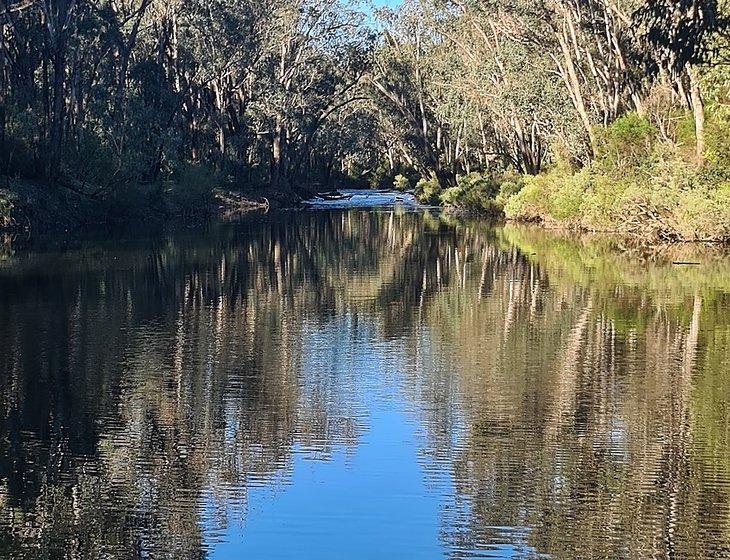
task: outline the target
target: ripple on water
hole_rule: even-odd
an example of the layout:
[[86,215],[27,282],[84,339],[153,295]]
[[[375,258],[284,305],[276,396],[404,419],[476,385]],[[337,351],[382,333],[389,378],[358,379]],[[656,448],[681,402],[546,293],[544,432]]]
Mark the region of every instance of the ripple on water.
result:
[[[701,276],[612,250],[609,246],[511,227],[497,228],[422,213],[411,199],[396,202],[394,193],[355,192],[349,201],[326,202],[327,211],[275,214],[206,232],[102,249],[93,261],[72,250],[60,255],[31,253],[0,271],[0,558],[539,558],[730,558],[730,438],[727,431],[730,340],[730,263],[718,256]],[[331,208],[366,201],[378,211]]]

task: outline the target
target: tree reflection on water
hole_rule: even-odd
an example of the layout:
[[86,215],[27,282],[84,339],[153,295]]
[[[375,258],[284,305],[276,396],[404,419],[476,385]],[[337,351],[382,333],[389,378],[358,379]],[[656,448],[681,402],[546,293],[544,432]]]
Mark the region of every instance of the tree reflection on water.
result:
[[580,240],[521,228],[493,228],[424,214],[350,211],[283,214],[216,228],[203,235],[183,235],[57,252],[9,252],[0,269],[0,555],[15,558],[61,558],[206,557],[210,548],[210,527],[227,528],[233,516],[255,515],[246,505],[251,488],[288,486],[298,452],[328,462],[335,452],[355,453],[372,423],[362,401],[389,397],[384,380],[369,379],[381,392],[363,391],[367,367],[334,367],[358,339],[386,345],[398,386],[423,435],[419,458],[426,479],[448,479],[451,487],[425,484],[440,500],[441,543],[451,557],[465,557],[507,544],[518,558],[543,554],[558,558],[694,558],[730,556],[728,417],[730,334],[730,261],[714,250],[702,254],[700,268],[671,266],[672,254],[648,259],[606,240]]

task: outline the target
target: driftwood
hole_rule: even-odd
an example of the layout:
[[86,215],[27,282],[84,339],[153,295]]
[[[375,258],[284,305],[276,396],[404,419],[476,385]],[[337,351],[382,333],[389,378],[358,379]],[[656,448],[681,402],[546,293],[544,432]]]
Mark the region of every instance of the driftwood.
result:
[[218,205],[220,215],[224,218],[229,218],[244,213],[256,210],[261,210],[268,211],[270,207],[270,201],[264,196],[259,200],[255,200],[239,193],[217,189],[213,193],[214,199]]

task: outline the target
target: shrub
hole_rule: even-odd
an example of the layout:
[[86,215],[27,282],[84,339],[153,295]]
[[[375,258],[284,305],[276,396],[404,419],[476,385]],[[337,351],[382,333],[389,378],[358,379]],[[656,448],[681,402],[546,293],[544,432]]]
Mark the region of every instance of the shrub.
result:
[[372,188],[380,188],[385,187],[393,183],[393,171],[383,161],[370,173],[368,173],[368,185]]
[[509,198],[505,206],[505,214],[510,218],[531,221],[549,219],[568,222],[578,221],[583,200],[583,196],[590,179],[587,170],[574,174],[567,173],[561,169],[554,169],[539,175],[525,178],[525,186],[514,195]]
[[463,188],[458,186],[454,186],[446,189],[440,194],[439,198],[441,203],[445,205],[455,205],[463,198],[464,194]]
[[674,220],[679,234],[683,239],[693,239],[707,241],[725,241],[730,239],[730,181],[713,188],[703,188],[683,191],[679,193],[678,202],[675,208]]
[[675,139],[677,148],[681,150],[688,159],[695,157],[696,136],[695,123],[694,117],[691,111],[687,110],[677,111],[676,124],[676,132]]
[[4,228],[8,228],[12,226],[14,222],[12,215],[12,213],[14,206],[11,201],[0,193],[0,230]]
[[397,174],[393,182],[393,187],[397,190],[402,191],[406,191],[410,189],[411,183],[409,179],[401,174]]
[[509,199],[521,191],[525,183],[523,178],[521,177],[512,180],[506,180],[502,182],[498,193],[495,198],[495,200],[502,208],[506,205]]
[[541,221],[545,216],[545,206],[543,203],[545,199],[545,194],[543,186],[537,176],[526,178],[524,187],[517,193],[508,200],[504,207],[505,214],[508,218],[528,222]]
[[707,112],[708,116],[706,126],[706,155],[708,164],[713,167],[727,178],[730,178],[730,133],[730,107],[718,105],[707,108]]
[[648,119],[640,116],[633,111],[619,118],[606,128],[600,128],[597,135],[600,143],[599,150],[597,154],[598,159],[607,171],[623,169],[628,166],[638,166],[651,155],[657,136],[657,130]]
[[644,240],[657,239],[666,241],[689,240],[730,241],[730,137],[726,134],[730,125],[730,109],[718,103],[707,107],[706,144],[707,165],[698,168],[694,155],[694,123],[690,112],[676,112],[672,127],[677,141],[658,142],[656,129],[650,122],[634,113],[627,114],[598,133],[602,145],[593,164],[576,172],[559,165],[537,176],[525,178],[523,187],[505,182],[497,198],[503,201],[507,218],[525,221],[547,221],[565,226],[597,231],[616,231],[640,237]]
[[477,173],[471,173],[457,178],[457,185],[443,191],[440,196],[440,202],[445,205],[457,207],[475,213],[492,215],[501,213],[501,205],[497,204],[494,198],[499,189],[496,182],[490,178]]
[[476,191],[482,196],[484,196],[490,199],[494,199],[499,190],[499,184],[489,177],[475,172],[457,178],[457,186],[462,188],[466,192],[471,192]]
[[212,191],[220,182],[218,177],[213,171],[206,167],[186,164],[181,166],[173,173],[171,182],[167,191],[170,195],[172,203],[178,206],[184,211],[197,211],[207,207]]
[[548,184],[548,206],[551,217],[560,221],[569,222],[570,226],[575,226],[580,219],[585,195],[591,184],[591,172],[586,168],[577,173],[571,175],[557,174],[546,175],[552,182]]
[[625,181],[601,174],[593,174],[591,178],[591,187],[584,194],[581,209],[582,218],[580,223],[585,229],[597,231],[612,231],[617,229],[619,225],[618,221],[621,214],[621,200],[628,187]]
[[104,145],[100,138],[92,134],[83,132],[80,136],[77,145],[67,147],[64,152],[63,169],[66,176],[76,177],[82,182],[97,185],[106,184],[114,179],[134,181],[134,177],[125,166],[121,165],[118,159],[109,147]]
[[415,192],[418,199],[423,202],[434,204],[438,202],[441,191],[441,186],[438,180],[435,177],[430,179],[420,179],[416,185]]

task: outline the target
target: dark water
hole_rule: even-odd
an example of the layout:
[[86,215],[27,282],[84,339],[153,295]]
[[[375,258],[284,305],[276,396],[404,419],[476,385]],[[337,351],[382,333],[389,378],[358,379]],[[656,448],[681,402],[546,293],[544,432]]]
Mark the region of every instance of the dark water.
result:
[[[0,558],[250,558],[255,559],[622,558],[730,558],[730,260],[716,249],[688,248],[640,251],[603,239],[577,241],[540,231],[459,222],[422,213],[332,210],[255,217],[208,231],[132,241],[87,242],[62,250],[0,251]],[[673,259],[701,265],[671,265]]]

